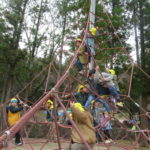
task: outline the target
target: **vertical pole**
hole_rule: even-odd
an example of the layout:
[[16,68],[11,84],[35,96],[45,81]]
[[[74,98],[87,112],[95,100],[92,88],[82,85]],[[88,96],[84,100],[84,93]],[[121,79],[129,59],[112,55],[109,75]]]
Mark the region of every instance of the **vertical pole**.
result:
[[[56,130],[57,141],[59,149],[60,150],[61,150],[60,136],[60,135],[57,122],[57,118],[56,105],[56,101],[54,99],[54,120],[55,126],[54,133]],[[52,123],[52,129],[54,127]],[[54,137],[55,139],[55,136]]]
[[95,16],[96,4],[96,0],[91,0],[90,11],[90,21],[89,28],[92,29],[90,28],[94,27],[95,21]]
[[133,78],[134,64],[132,64],[132,68],[130,77],[129,82],[129,86],[128,90],[129,88],[128,93],[128,97],[132,96],[130,95],[131,91],[132,82]]
[[7,150],[12,150],[13,148],[13,146],[11,141],[10,138],[7,142]]
[[[65,10],[64,19],[63,17],[64,21],[63,19],[63,24],[62,37],[61,48],[60,55],[60,59],[59,70],[59,74],[58,78],[59,76],[58,80],[59,79],[62,73],[62,60],[63,52],[64,48],[63,50],[64,46],[64,44],[65,40],[64,42],[65,36],[65,32],[66,26],[67,14]],[[67,8],[67,3],[66,6]]]
[[51,68],[52,64],[51,63],[48,69],[48,73],[46,81],[45,88],[44,92],[46,93],[47,92],[49,80],[50,76]]
[[[90,23],[89,26],[89,30],[94,27],[95,21],[95,16],[96,4],[96,0],[91,0],[90,11],[90,15],[89,13],[90,17],[89,19]],[[93,69],[94,64],[94,60],[92,59],[94,59],[92,55],[91,57],[91,60],[89,66],[90,69]],[[94,38],[92,42],[93,42],[92,46],[93,44],[93,49],[94,47]]]

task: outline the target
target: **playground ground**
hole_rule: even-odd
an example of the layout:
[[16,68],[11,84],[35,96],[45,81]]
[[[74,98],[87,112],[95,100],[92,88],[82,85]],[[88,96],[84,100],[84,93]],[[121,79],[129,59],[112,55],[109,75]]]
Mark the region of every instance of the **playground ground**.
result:
[[[137,148],[132,149],[130,148],[133,143],[132,143],[128,141],[116,141],[108,145],[100,144],[95,144],[94,149],[92,150],[126,150],[124,149],[131,150],[149,150],[150,148],[139,148],[137,145]],[[18,146],[16,147],[13,143],[13,150],[29,150],[34,148],[34,150],[40,150],[44,144],[46,140],[42,139],[37,139],[33,138],[35,139],[24,139],[24,141],[25,144],[21,145],[23,146]],[[48,142],[43,148],[42,150],[52,150],[56,149],[58,150],[58,144],[53,142]],[[62,150],[64,149],[64,150],[69,146],[69,142],[61,142],[61,146]],[[6,148],[3,149],[6,150]]]

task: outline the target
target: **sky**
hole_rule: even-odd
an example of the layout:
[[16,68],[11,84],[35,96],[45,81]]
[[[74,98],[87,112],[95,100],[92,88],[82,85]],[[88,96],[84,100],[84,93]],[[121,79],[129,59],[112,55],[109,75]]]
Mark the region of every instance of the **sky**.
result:
[[131,45],[132,49],[132,51],[130,55],[135,62],[136,60],[136,53],[135,46],[135,42],[134,38],[135,38],[132,34],[126,42]]

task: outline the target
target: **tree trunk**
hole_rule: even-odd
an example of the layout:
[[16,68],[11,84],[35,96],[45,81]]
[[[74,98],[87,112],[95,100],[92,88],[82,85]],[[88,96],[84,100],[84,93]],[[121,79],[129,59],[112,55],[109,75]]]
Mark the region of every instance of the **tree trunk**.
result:
[[[144,2],[146,1],[140,0],[139,1],[139,5],[140,21],[140,38],[141,54],[141,66],[144,71],[145,69],[145,44],[144,40],[145,42],[144,31],[144,9],[143,11],[144,7]],[[141,128],[145,130],[148,129],[148,119],[146,115],[142,115],[140,119],[141,121]],[[141,96],[141,105],[146,112],[147,107],[147,103],[148,95],[145,94],[147,93],[142,93]],[[148,145],[147,140],[146,141],[144,137],[142,138],[141,138],[140,142],[141,146],[145,146]],[[145,114],[145,112],[141,110],[140,109],[140,114]],[[142,75],[141,76],[142,78]]]
[[[142,115],[140,118],[141,123],[140,126],[141,124],[141,129],[144,130],[148,130],[148,117],[146,115]],[[147,110],[148,98],[149,96],[145,94],[143,94],[141,98],[142,98],[141,101],[141,107],[145,110]],[[148,145],[148,142],[145,137],[141,134],[143,138],[141,138],[140,143],[141,147],[144,147]],[[145,114],[145,111],[140,110],[140,114]],[[147,136],[148,139],[148,135],[146,131],[145,133]]]
[[34,39],[33,44],[31,55],[31,58],[34,58],[36,49],[38,44],[37,42],[38,38],[39,26],[40,28],[42,14],[43,0],[41,0],[40,9],[38,13],[37,23],[36,26]]
[[[14,40],[12,46],[13,44],[13,50],[17,51],[19,46],[20,39],[22,32],[23,25],[24,21],[24,17],[26,8],[28,1],[29,0],[24,0],[23,4],[22,3],[22,5],[21,5],[19,6],[18,11],[19,11],[21,15],[20,16],[21,19],[19,21],[18,19],[15,27],[14,25],[14,30],[15,28],[13,35],[14,37],[13,38]],[[11,91],[13,90],[13,86],[15,81],[14,82],[15,78],[14,80],[14,75],[11,75],[11,74],[15,68],[17,63],[17,61],[13,61],[15,62],[10,62],[10,71],[8,75],[8,77],[5,84],[4,84],[2,97],[3,101],[6,100],[8,100],[11,96],[15,96],[13,95],[11,95]],[[22,6],[23,5],[23,9]],[[18,13],[17,15],[19,15]],[[16,58],[17,60],[17,57]]]
[[[12,96],[15,96],[11,94],[13,90],[13,88],[14,76],[9,76],[7,82],[7,90],[6,94],[5,99],[6,100],[10,99]],[[15,93],[14,92],[14,94],[15,94]]]
[[[19,43],[22,31],[24,19],[25,12],[27,4],[29,0],[25,0],[23,4],[23,8],[19,11],[21,11],[21,17],[20,15],[21,18],[19,22],[18,21],[19,25],[19,26],[16,32],[15,31],[16,39],[15,37],[16,40],[14,46],[15,44],[15,49],[18,49],[19,45]],[[20,5],[20,7],[21,7],[21,6]]]
[[[145,110],[147,110],[148,99],[148,95],[144,94],[143,93],[141,103],[141,107]],[[142,116],[141,119],[141,126],[142,124],[141,128],[144,129],[148,129],[148,118],[146,116]],[[141,110],[141,112],[140,110],[141,114],[146,114],[144,113],[146,112]]]
[[143,10],[144,4],[143,0],[141,0],[143,1],[139,0],[140,15],[140,38],[141,52],[141,66],[144,71],[145,67],[145,45],[144,40],[145,42],[144,31],[144,13],[143,15],[144,11]]
[[139,45],[137,31],[137,20],[136,9],[134,6],[134,12],[133,16],[134,20],[134,29],[135,37],[136,51],[137,64],[139,65],[140,64],[139,51]]
[[66,26],[66,21],[67,15],[65,12],[64,21],[63,19],[63,24],[62,37],[61,48],[60,57],[59,70],[59,76],[61,76],[62,70],[62,57],[64,44],[64,39]]
[[6,79],[5,77],[4,82],[2,92],[1,102],[2,104],[5,100],[5,96],[7,91],[7,81],[8,77],[6,75]]

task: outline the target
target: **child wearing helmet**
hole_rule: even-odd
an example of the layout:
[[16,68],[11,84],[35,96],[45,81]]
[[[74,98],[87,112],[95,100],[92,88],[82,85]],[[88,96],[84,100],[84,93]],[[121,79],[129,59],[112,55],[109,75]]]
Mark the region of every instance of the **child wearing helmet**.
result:
[[111,69],[106,69],[108,73],[110,73],[113,77],[113,81],[117,90],[118,94],[120,90],[119,91],[119,86],[117,80],[117,76],[115,70]]
[[[97,140],[99,142],[103,142],[101,141],[106,140],[105,143],[107,143],[107,144],[112,142],[111,136],[109,132],[112,128],[111,124],[109,120],[107,121],[106,121],[109,116],[104,106],[97,102],[94,102],[93,105],[93,109],[91,111],[92,115],[94,119],[94,125],[96,126],[101,125],[101,127],[96,130],[105,133],[102,135],[104,135],[102,139],[101,134],[98,133],[100,132],[96,132]],[[105,121],[106,123],[103,125],[102,125]]]
[[[82,105],[83,106],[84,106],[88,98],[89,94],[87,87],[87,85],[80,85],[77,87],[77,91],[73,94],[76,99],[76,101]],[[68,98],[72,96],[71,94],[67,95],[61,97],[63,98]]]
[[[6,107],[6,110],[8,119],[8,123],[10,127],[17,123],[20,119],[21,118],[20,113],[23,109],[23,102],[19,102],[19,101],[18,99],[14,97],[15,98],[12,98],[9,104],[10,105]],[[20,131],[18,131],[15,135],[15,144],[18,146],[23,144],[21,140]]]
[[98,34],[97,29],[98,28],[92,27],[93,28],[89,28],[91,29],[87,32],[85,29],[83,33],[87,35],[86,36],[84,42],[85,47],[87,50],[87,52],[88,50],[90,54],[89,61],[90,61],[89,66],[90,69],[93,69],[94,63],[94,58],[93,57],[95,56],[94,41],[95,36]]
[[114,82],[115,71],[111,69],[109,71],[107,68],[107,72],[102,72],[100,75],[99,71],[99,67],[97,65],[96,70],[95,76],[95,80],[97,83],[101,83],[106,89],[107,87],[111,95],[113,95],[113,96],[115,99],[117,103],[117,105],[122,107],[124,105],[120,103],[120,95],[118,91],[117,90],[116,86]]
[[93,57],[95,55],[94,44],[94,37],[97,33],[97,29],[94,27],[92,27],[86,35],[85,44],[90,50],[90,53]]
[[[78,129],[79,129],[82,136],[84,138],[91,148],[93,148],[94,144],[96,143],[96,139],[95,130],[93,126],[93,119],[92,115],[88,111],[84,109],[82,105],[79,103],[70,102],[70,106],[72,110],[72,119],[76,125]],[[86,148],[86,147],[78,134],[75,129],[76,128],[72,128],[71,133],[71,148],[69,149],[74,150],[82,150],[80,149],[85,150]]]
[[83,47],[85,46],[81,46],[82,40],[83,39],[77,38],[76,41],[76,47],[79,48],[80,46],[80,48],[77,59],[75,63],[76,68],[77,66],[78,71],[82,71],[83,70],[83,66],[88,64],[89,60],[89,55],[85,48]]
[[46,103],[45,105],[46,113],[46,122],[53,121],[54,119],[53,120],[54,115],[53,117],[54,111],[53,107],[54,109],[54,104],[52,100],[49,99]]
[[108,113],[111,113],[111,110],[108,104],[102,99],[98,97],[93,93],[91,92],[97,92],[97,85],[94,79],[95,75],[95,69],[91,70],[90,69],[88,80],[89,85],[90,89],[89,87],[90,90],[88,98],[84,106],[87,110],[88,109],[92,101],[95,100],[98,102],[102,103],[105,107]]
[[[53,97],[50,97],[50,99],[48,99],[44,106],[45,106],[46,112],[46,119],[45,123],[51,122],[50,126],[50,130],[54,130],[55,132],[55,128],[54,115],[55,115],[54,112],[55,114],[54,110],[54,106]],[[52,134],[50,137],[50,140],[56,141],[56,134]]]

